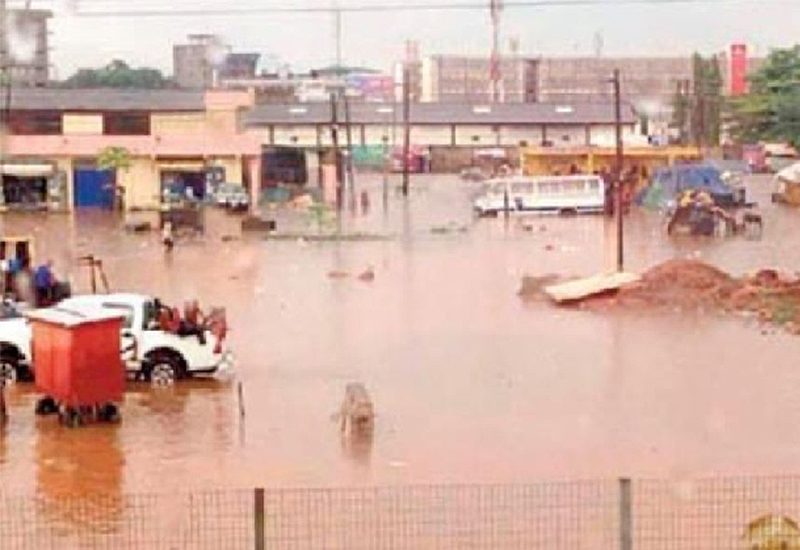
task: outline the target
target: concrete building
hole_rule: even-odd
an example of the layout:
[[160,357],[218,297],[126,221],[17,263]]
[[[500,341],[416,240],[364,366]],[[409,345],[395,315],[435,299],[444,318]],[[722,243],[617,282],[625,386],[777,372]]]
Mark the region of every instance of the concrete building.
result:
[[395,100],[399,102],[403,101],[403,86],[405,73],[404,69],[408,66],[409,88],[409,95],[412,102],[420,102],[423,94],[422,85],[422,62],[418,60],[410,60],[412,61],[394,63],[392,78],[396,84],[394,92]]
[[613,90],[609,81],[615,69],[619,69],[622,77],[622,95],[639,110],[658,112],[671,105],[679,81],[692,78],[692,64],[690,56],[657,58],[649,57],[627,58],[596,57],[576,58],[545,58],[541,60],[539,70],[539,80],[541,99],[545,101],[565,101],[606,102],[613,98]]
[[175,45],[173,49],[173,68],[174,80],[179,88],[199,90],[212,88],[215,84],[217,77],[217,70],[224,62],[228,53],[227,48],[218,36],[207,34],[189,35],[187,44]]
[[744,78],[743,82],[736,82],[736,60],[732,53],[734,52],[721,52],[719,55],[719,63],[723,79],[723,93],[727,95],[738,95],[738,93],[747,91],[749,87],[746,79],[758,71],[761,66],[765,63],[766,59],[761,57],[744,57],[742,71]]
[[49,80],[49,46],[47,24],[53,12],[46,10],[9,9],[7,24],[8,32],[7,36],[3,36],[0,28],[0,67],[9,68],[13,85],[21,87],[39,87],[46,86]]
[[[431,102],[485,103],[491,101],[491,61],[488,57],[445,55],[434,55],[422,58],[420,70],[420,102]],[[519,57],[503,57],[499,59],[500,78],[499,89],[500,95],[499,102],[522,103],[534,102],[538,100],[538,59]]]
[[[410,137],[414,155],[426,159],[429,170],[438,172],[453,171],[471,165],[476,155],[488,152],[500,155],[513,165],[518,163],[520,149],[535,145],[545,145],[554,150],[566,147],[613,145],[615,136],[613,107],[607,104],[526,104],[500,103],[489,105],[414,103],[410,110]],[[293,104],[289,105],[257,105],[243,118],[248,130],[257,136],[265,148],[285,148],[305,152],[309,174],[317,167],[318,181],[322,180],[321,165],[332,148],[331,109],[327,104]],[[389,156],[402,159],[400,150],[403,138],[402,111],[400,104],[353,103],[351,107],[351,130],[354,160],[364,166],[379,168],[384,166]],[[623,111],[623,136],[629,143],[637,141],[635,115],[627,106]],[[346,134],[342,127],[345,114],[341,108],[337,114],[340,132],[340,146],[346,146]]]
[[191,186],[196,196],[204,195],[208,173],[218,174],[223,181],[242,184],[251,183],[254,190],[259,182],[260,143],[256,138],[240,131],[240,114],[253,104],[253,94],[234,91],[126,90],[99,89],[95,90],[38,89],[34,90],[14,90],[4,160],[0,167],[0,200],[6,208],[18,205],[68,211],[75,207],[108,207],[113,200],[114,186],[109,184],[109,174],[98,169],[97,157],[106,147],[122,147],[129,153],[131,164],[128,169],[118,171],[116,178],[125,207],[147,209],[159,207],[164,188],[168,185]]
[[225,57],[218,70],[219,79],[222,81],[229,79],[252,79],[256,77],[258,63],[261,55],[257,53],[228,53]]
[[[411,106],[410,112],[412,145],[419,146],[470,147],[548,145],[610,145],[614,143],[614,110],[611,104],[503,104],[483,105],[418,103]],[[331,107],[325,104],[258,105],[246,114],[244,121],[248,128],[259,136],[261,143],[270,146],[288,146],[313,149],[331,146]],[[402,109],[400,105],[355,103],[351,107],[351,131],[355,146],[381,146],[389,143],[398,144],[402,141]],[[636,119],[631,109],[627,105],[623,112],[624,133],[627,139],[634,139]],[[337,114],[340,125],[345,119],[341,108]]]

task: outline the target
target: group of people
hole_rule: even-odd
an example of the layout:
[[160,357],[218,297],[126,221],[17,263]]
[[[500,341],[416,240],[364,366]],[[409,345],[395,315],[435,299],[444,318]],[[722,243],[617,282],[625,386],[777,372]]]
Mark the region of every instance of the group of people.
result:
[[206,332],[211,332],[217,339],[217,349],[221,348],[221,343],[227,335],[227,327],[225,311],[221,308],[213,308],[207,315],[202,311],[197,300],[185,301],[183,313],[176,307],[169,307],[156,298],[154,305],[154,312],[151,324],[152,328],[175,334],[183,337],[196,336],[201,345],[206,345]]
[[205,334],[208,318],[205,316],[200,308],[197,300],[185,301],[183,315],[177,307],[170,307],[157,300],[155,302],[155,324],[158,329],[181,336],[197,336],[201,346],[205,344]]
[[54,264],[52,260],[48,260],[34,269],[20,258],[15,257],[7,260],[3,260],[0,265],[3,274],[4,294],[14,300],[27,302],[36,307],[47,307],[69,296],[68,284],[58,280],[53,271]]

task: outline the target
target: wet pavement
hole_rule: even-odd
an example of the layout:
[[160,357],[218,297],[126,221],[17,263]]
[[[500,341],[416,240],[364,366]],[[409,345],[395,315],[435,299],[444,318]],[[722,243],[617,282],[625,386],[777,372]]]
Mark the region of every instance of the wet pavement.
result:
[[[407,203],[398,196],[393,178],[384,209],[380,176],[362,176],[358,183],[370,192],[370,213],[343,214],[342,229],[392,235],[390,240],[367,242],[267,242],[257,236],[240,236],[238,217],[212,210],[205,238],[181,242],[167,258],[155,234],[125,233],[121,220],[104,213],[4,215],[0,227],[5,234],[34,234],[38,257],[53,257],[59,274],[68,274],[77,290],[88,290],[88,278],[75,259],[89,252],[102,258],[113,289],[151,293],[178,304],[196,295],[204,305],[226,305],[232,330],[228,338],[239,359],[237,378],[243,384],[245,417],[240,417],[235,381],[194,380],[165,391],[134,383],[122,407],[122,424],[69,430],[34,415],[35,390],[21,384],[9,390],[10,420],[0,431],[0,493],[58,495],[149,493],[206,488],[269,486],[347,486],[447,482],[527,482],[548,479],[615,478],[622,475],[676,479],[714,474],[794,473],[800,457],[800,446],[792,435],[800,420],[800,338],[763,330],[749,320],[708,315],[620,313],[604,315],[522,302],[516,294],[522,274],[587,275],[614,266],[614,228],[603,216],[473,219],[469,205],[476,187],[448,176],[417,177]],[[766,221],[763,239],[667,239],[659,215],[635,211],[627,220],[627,267],[638,270],[671,257],[695,256],[737,274],[767,266],[795,270],[800,263],[800,211],[769,204],[770,180],[758,177],[749,183]],[[341,440],[334,415],[350,381],[362,381],[372,394],[377,414],[374,440],[351,445]],[[313,230],[316,223],[311,214],[277,213],[280,228]],[[357,275],[371,265],[377,277],[371,282],[326,276],[332,269]]]

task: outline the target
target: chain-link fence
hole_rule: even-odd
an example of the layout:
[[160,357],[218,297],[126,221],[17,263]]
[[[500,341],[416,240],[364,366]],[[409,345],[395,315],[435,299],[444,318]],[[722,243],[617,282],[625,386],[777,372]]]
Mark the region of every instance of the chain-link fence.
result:
[[311,550],[434,549],[570,549],[649,550],[688,549],[711,550],[800,550],[800,477],[711,479],[692,482],[618,480],[510,485],[463,485],[328,489],[302,489],[215,491],[185,494],[102,496],[80,498],[0,497],[0,549],[90,548],[215,549],[307,549]]

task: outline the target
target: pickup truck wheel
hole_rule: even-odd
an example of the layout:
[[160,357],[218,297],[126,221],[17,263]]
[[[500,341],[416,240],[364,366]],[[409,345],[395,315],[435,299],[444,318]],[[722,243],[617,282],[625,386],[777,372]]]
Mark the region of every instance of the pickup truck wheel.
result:
[[177,380],[183,376],[183,365],[179,358],[164,354],[154,357],[147,372],[147,376],[154,386],[172,386]]
[[18,361],[7,356],[0,356],[0,376],[6,384],[14,384],[18,379],[18,371],[19,365]]

